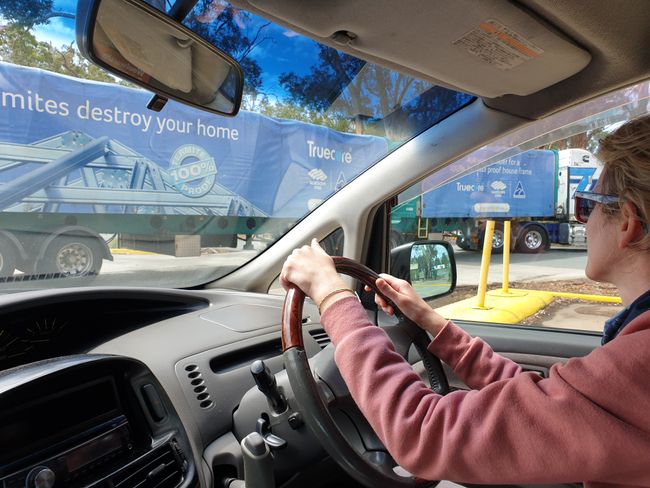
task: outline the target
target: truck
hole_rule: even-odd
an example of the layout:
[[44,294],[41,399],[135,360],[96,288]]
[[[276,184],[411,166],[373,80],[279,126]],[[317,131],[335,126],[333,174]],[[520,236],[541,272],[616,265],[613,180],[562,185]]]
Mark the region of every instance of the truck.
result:
[[414,195],[394,207],[391,214],[391,246],[410,240],[427,239],[431,233],[447,233],[455,238],[460,249],[476,251],[482,248],[486,220],[496,220],[496,224],[492,247],[493,252],[502,252],[504,244],[503,221],[511,221],[511,245],[513,250],[525,253],[545,252],[552,244],[586,244],[585,226],[576,221],[573,196],[576,191],[591,190],[596,183],[601,167],[600,163],[588,150],[575,148],[562,150],[529,150],[485,166],[433,188],[424,180]]
[[178,256],[198,255],[204,247],[234,247],[243,242],[250,248],[253,239],[276,238],[292,227],[303,216],[385,154],[388,142],[380,137],[344,133],[311,124],[277,119],[243,111],[235,118],[217,117],[170,101],[160,113],[146,109],[151,93],[116,84],[95,82],[0,62],[0,126],[7,139],[0,141],[0,279],[17,279],[15,269],[27,276],[46,274],[82,276],[99,274],[103,261],[114,259],[107,242],[111,240],[122,247]]

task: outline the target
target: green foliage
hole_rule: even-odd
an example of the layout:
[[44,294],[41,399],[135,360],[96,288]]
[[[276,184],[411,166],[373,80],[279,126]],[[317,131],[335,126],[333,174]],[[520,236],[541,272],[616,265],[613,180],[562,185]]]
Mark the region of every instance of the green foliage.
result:
[[0,4],[0,13],[8,22],[26,27],[31,27],[34,25],[46,23],[48,19],[54,16],[63,16],[70,17],[71,14],[53,11],[53,0],[3,0]]
[[264,43],[271,40],[263,35],[270,22],[260,24],[251,22],[251,14],[236,8],[219,0],[200,0],[184,22],[190,29],[223,51],[239,62],[244,73],[244,95],[254,97],[259,94],[262,84],[262,71],[257,61],[249,56],[254,49]]
[[541,147],[541,149],[548,149],[561,150],[575,148],[585,149],[595,154],[597,151],[600,140],[608,134],[607,130],[602,127],[594,129],[585,132],[573,135],[564,139],[559,140]]
[[[0,60],[22,66],[34,67],[78,78],[113,83],[117,83],[117,80],[102,69],[84,59],[73,44],[67,45],[57,48],[51,44],[37,40],[27,27],[17,24],[13,24],[0,28]],[[124,85],[133,86],[125,82],[119,83]]]
[[250,110],[275,118],[305,122],[322,126],[342,132],[354,132],[354,123],[349,119],[336,113],[322,112],[304,105],[297,104],[291,101],[281,101],[271,102],[268,97],[262,97],[258,100],[253,101],[249,99],[245,105]]

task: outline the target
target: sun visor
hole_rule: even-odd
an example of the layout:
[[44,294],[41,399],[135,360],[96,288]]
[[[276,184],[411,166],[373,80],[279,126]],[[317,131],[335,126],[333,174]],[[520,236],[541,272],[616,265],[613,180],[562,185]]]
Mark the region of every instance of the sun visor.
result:
[[295,27],[299,31],[332,45],[333,35],[341,42],[340,32],[351,33],[345,47],[346,51],[361,58],[375,60],[396,68],[400,66],[463,91],[492,99],[507,94],[529,95],[567,78],[583,69],[590,61],[591,55],[544,21],[506,0],[456,0],[452,1],[416,0],[397,2],[386,0],[331,0],[326,2],[297,0],[248,0],[256,9]]

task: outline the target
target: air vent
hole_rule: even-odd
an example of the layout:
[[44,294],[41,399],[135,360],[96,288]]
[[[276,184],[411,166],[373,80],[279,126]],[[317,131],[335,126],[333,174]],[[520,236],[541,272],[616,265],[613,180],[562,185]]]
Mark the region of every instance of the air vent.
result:
[[184,369],[192,389],[192,391],[199,403],[199,406],[203,409],[208,409],[214,406],[214,402],[212,401],[204,379],[198,365],[194,364],[187,364]]
[[321,349],[323,349],[332,342],[326,332],[322,329],[309,330],[310,335],[314,338],[319,345]]
[[185,477],[185,473],[182,461],[176,451],[169,443],[163,446],[150,452],[128,465],[111,477],[112,485],[116,488],[175,488],[181,484]]

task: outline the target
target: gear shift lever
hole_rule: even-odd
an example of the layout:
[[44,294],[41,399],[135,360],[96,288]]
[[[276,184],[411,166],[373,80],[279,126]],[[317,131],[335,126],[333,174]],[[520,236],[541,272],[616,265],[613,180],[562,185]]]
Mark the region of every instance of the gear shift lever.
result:
[[269,448],[260,434],[256,432],[252,432],[241,441],[241,448],[244,464],[244,480],[231,480],[225,485],[229,488],[275,488],[275,484],[273,468],[273,458]]
[[278,389],[275,376],[271,372],[262,360],[255,360],[252,364],[250,369],[258,388],[267,398],[272,408],[276,414],[284,412],[287,407],[287,402]]

